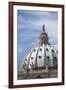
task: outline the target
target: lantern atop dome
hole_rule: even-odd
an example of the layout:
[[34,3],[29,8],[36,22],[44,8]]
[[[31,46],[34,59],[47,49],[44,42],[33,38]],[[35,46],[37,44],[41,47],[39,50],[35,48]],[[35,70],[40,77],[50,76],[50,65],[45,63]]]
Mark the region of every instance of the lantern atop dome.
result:
[[44,44],[48,44],[48,35],[45,31],[45,26],[44,23],[42,29],[44,30],[40,33],[39,38],[39,43],[40,45]]

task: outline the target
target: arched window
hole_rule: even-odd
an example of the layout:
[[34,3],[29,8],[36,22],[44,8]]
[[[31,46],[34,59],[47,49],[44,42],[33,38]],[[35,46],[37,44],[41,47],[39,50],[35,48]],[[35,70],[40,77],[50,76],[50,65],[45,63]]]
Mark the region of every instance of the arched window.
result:
[[47,56],[47,59],[49,59],[49,56]]
[[24,66],[26,66],[26,63],[24,61]]
[[49,51],[47,47],[46,50],[47,51]]
[[26,69],[26,63],[24,61],[23,68],[24,69]]
[[23,65],[23,69],[25,69],[25,65]]
[[57,57],[54,57],[53,64],[56,69],[57,67]]

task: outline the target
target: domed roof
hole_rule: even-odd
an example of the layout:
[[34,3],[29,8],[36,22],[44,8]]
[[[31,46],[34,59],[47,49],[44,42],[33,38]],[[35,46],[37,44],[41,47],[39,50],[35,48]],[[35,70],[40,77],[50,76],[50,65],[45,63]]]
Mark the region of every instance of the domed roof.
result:
[[57,67],[57,57],[58,59],[57,54],[58,54],[56,50],[50,45],[47,43],[49,43],[48,40],[48,36],[46,32],[45,33],[45,29],[43,25],[43,32],[41,32],[39,38],[40,36],[39,40],[40,38],[39,43],[35,48],[31,49],[29,53],[27,54],[22,67],[24,71],[25,70],[30,69],[28,70],[33,69],[45,68],[47,66],[49,68],[53,67]]
[[44,45],[44,44],[40,46],[38,46],[32,49],[26,57],[24,62],[23,67],[25,69],[30,69],[41,68],[42,66],[42,68],[46,67],[47,64],[49,68],[51,67],[55,67],[57,63],[57,51],[53,48],[48,45]]

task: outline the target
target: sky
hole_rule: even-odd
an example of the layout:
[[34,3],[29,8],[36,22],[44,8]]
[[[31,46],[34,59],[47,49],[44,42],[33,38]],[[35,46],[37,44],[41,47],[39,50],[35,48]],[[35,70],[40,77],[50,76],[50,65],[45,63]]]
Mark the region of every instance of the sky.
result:
[[45,27],[45,30],[48,35],[50,44],[56,49],[58,49],[58,12],[46,11],[29,10],[18,10],[17,13],[17,63],[18,69],[20,68],[22,63],[23,63],[25,58],[27,54],[30,50],[32,48],[36,46],[40,32],[42,32],[42,27],[44,23]]

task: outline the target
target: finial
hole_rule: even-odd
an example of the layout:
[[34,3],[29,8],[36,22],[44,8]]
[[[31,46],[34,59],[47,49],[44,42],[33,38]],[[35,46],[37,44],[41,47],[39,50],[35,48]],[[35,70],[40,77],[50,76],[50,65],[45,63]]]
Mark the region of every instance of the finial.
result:
[[43,30],[45,33],[45,25],[43,23]]

